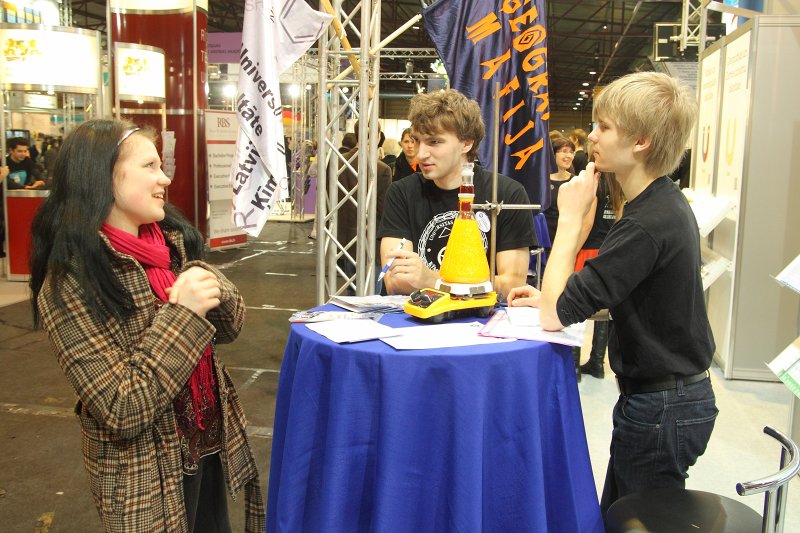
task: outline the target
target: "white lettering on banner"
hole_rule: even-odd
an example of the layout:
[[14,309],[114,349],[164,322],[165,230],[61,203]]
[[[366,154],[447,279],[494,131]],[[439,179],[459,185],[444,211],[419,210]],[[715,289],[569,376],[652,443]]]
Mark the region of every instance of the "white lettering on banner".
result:
[[248,2],[244,17],[240,58],[241,74],[239,78],[236,112],[239,125],[236,154],[230,170],[230,181],[233,193],[233,220],[236,225],[251,235],[258,236],[276,199],[284,199],[288,194],[282,114],[279,85],[279,74],[294,63],[319,37],[332,20],[332,16],[315,11],[304,0],[264,0],[255,2]]

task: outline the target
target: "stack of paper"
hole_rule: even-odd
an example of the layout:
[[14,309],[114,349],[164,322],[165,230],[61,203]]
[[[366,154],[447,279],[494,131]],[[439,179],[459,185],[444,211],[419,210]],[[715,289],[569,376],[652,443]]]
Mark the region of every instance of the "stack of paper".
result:
[[399,313],[403,311],[403,308],[409,297],[405,295],[382,296],[378,295],[372,295],[370,296],[335,296],[330,299],[329,303],[348,310],[359,313],[366,312]]
[[509,342],[515,340],[480,336],[480,331],[483,326],[481,322],[453,323],[422,325],[395,329],[400,335],[388,338],[382,337],[380,340],[398,350],[432,349],[490,344],[500,342]]
[[371,320],[344,320],[340,319],[336,320],[306,324],[308,328],[320,334],[337,343],[347,343],[378,339],[400,335],[400,329],[394,329],[390,327]]

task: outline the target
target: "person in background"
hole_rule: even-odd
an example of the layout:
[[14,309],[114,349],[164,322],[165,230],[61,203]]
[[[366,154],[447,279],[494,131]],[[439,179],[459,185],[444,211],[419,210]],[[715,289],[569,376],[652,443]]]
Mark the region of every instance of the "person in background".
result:
[[355,133],[351,132],[348,132],[343,135],[342,139],[342,143],[339,148],[339,152],[344,154],[353,149],[357,144],[357,138]]
[[41,143],[43,141],[40,135],[37,140],[32,137],[29,146],[29,151],[30,157],[34,163],[38,163],[40,152],[37,146],[37,142]]
[[153,130],[142,130],[125,121],[99,119],[82,123],[65,140],[55,167],[52,193],[37,213],[32,226],[31,290],[35,325],[45,329],[58,361],[79,399],[75,411],[82,429],[84,463],[104,530],[108,532],[156,531],[187,532],[229,532],[226,486],[233,496],[245,490],[247,533],[264,533],[265,517],[256,464],[247,438],[244,415],[230,376],[217,355],[216,345],[234,341],[243,325],[246,307],[238,290],[221,272],[202,261],[203,236],[164,199],[171,180],[163,173]]
[[565,135],[559,130],[550,130],[548,135],[550,139],[551,143],[560,138],[565,138]]
[[[508,305],[540,307],[541,326],[546,330],[557,330],[586,319],[602,309],[610,311],[609,354],[611,368],[616,374],[620,395],[614,408],[610,458],[600,506],[604,513],[619,497],[653,488],[683,488],[690,468],[706,449],[718,412],[708,370],[716,348],[707,315],[700,271],[700,239],[696,220],[687,199],[668,176],[678,166],[698,112],[692,91],[674,79],[662,73],[642,72],[623,76],[605,87],[594,101],[593,118],[597,125],[589,136],[595,160],[586,170],[561,188],[558,199],[559,209],[558,231],[540,291],[528,286],[512,289]],[[614,172],[627,200],[622,216],[608,233],[595,258],[587,260],[581,272],[573,273],[584,218],[596,198],[597,171]]]
[[[474,162],[485,130],[478,104],[455,89],[418,94],[411,99],[409,115],[417,149],[416,155],[420,171],[392,183],[386,195],[379,235],[381,239],[381,265],[394,260],[384,279],[388,294],[408,294],[417,289],[435,286],[448,238],[458,211],[458,198],[463,163]],[[528,212],[521,210],[502,210],[497,219],[496,274],[493,287],[501,296],[526,279],[530,255],[530,247],[536,244],[532,218]],[[528,198],[522,185],[508,177],[498,175],[498,201],[513,204],[528,204]],[[474,169],[475,204],[486,203],[492,194],[492,174],[477,165]],[[491,222],[485,212],[479,211],[475,214],[487,254]],[[402,249],[397,248],[405,237]]]
[[[355,258],[357,253],[355,241],[351,246],[347,245],[356,238],[358,223],[356,199],[356,193],[350,199],[346,200],[338,210],[337,237],[338,242],[344,246],[351,257]],[[359,122],[358,119],[355,123],[355,130],[356,144],[347,152],[343,154],[345,158],[354,169],[343,168],[339,174],[339,183],[343,186],[345,191],[351,191],[358,183],[358,161],[359,141],[358,136]],[[383,211],[384,198],[392,179],[392,169],[378,159],[376,163],[376,210],[375,225],[379,226]],[[343,256],[338,262],[348,279],[356,273],[354,264]],[[379,242],[377,239],[373,252],[376,264],[379,259]],[[379,143],[382,144],[383,134],[379,130]],[[349,296],[356,293],[350,287],[347,292]],[[345,193],[340,190],[339,201],[343,199]],[[339,165],[344,166],[344,162]]]
[[573,171],[575,176],[585,169],[588,163],[588,155],[586,150],[587,134],[582,128],[576,128],[570,133],[569,138],[575,146],[575,154],[573,160]]
[[414,137],[411,132],[411,128],[406,128],[402,133],[400,143],[402,150],[402,154],[398,156],[395,165],[393,181],[399,180],[416,172],[418,168],[417,157],[417,149]]
[[61,138],[52,139],[48,145],[48,149],[43,153],[44,164],[47,180],[52,181],[55,163],[60,152]]
[[398,155],[399,156],[402,152],[402,148],[396,139],[392,138],[386,138],[383,146],[384,156],[382,161],[393,170],[393,174]]
[[24,137],[11,138],[7,143],[8,155],[6,162],[6,166],[0,167],[0,178],[6,180],[8,189],[35,189],[44,187],[45,183],[42,178],[41,173],[34,162],[30,157],[29,147],[29,143]]
[[555,242],[555,238],[559,213],[557,200],[560,187],[571,179],[574,175],[572,172],[572,162],[574,155],[574,145],[568,138],[561,136],[552,138],[552,147],[558,171],[550,175],[550,205],[544,212],[551,244]]

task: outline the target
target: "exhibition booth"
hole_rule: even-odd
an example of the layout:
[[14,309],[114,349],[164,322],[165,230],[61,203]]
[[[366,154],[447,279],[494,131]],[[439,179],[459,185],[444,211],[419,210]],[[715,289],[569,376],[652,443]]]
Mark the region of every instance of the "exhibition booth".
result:
[[[98,98],[102,85],[100,42],[99,32],[67,27],[2,23],[0,27],[0,40],[6,47],[0,58],[0,90],[0,137],[4,166],[7,139],[29,130],[46,131],[49,126],[53,134],[59,136],[67,134],[77,123],[94,116],[102,115],[102,99]],[[7,182],[2,180],[6,238],[6,276],[8,280],[23,281],[29,278],[30,225],[37,210],[49,193],[46,188],[9,190]],[[44,107],[49,108],[47,113],[42,113]]]

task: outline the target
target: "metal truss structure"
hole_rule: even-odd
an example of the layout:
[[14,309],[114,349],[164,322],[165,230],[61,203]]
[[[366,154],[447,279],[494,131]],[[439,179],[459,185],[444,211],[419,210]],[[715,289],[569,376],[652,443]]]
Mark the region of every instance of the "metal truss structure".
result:
[[682,0],[680,43],[679,48],[681,52],[685,51],[689,46],[700,46],[701,38],[701,34],[705,36],[705,31],[701,31],[702,8],[703,0]]
[[[322,304],[332,296],[350,293],[361,295],[374,294],[376,268],[376,214],[378,141],[379,65],[380,49],[375,49],[380,40],[381,0],[362,0],[348,13],[343,11],[341,0],[336,0],[327,7],[336,18],[320,40],[318,98],[316,125],[317,210],[316,215],[317,261],[317,303]],[[359,118],[359,149],[349,161],[337,150],[347,116]],[[337,235],[340,212],[346,205],[356,209],[356,236],[348,242],[340,242]],[[351,64],[357,79],[341,78],[342,62],[346,58]],[[339,178],[348,170],[357,176],[356,184],[348,189]],[[346,35],[349,31],[358,36],[359,48],[351,48]]]

